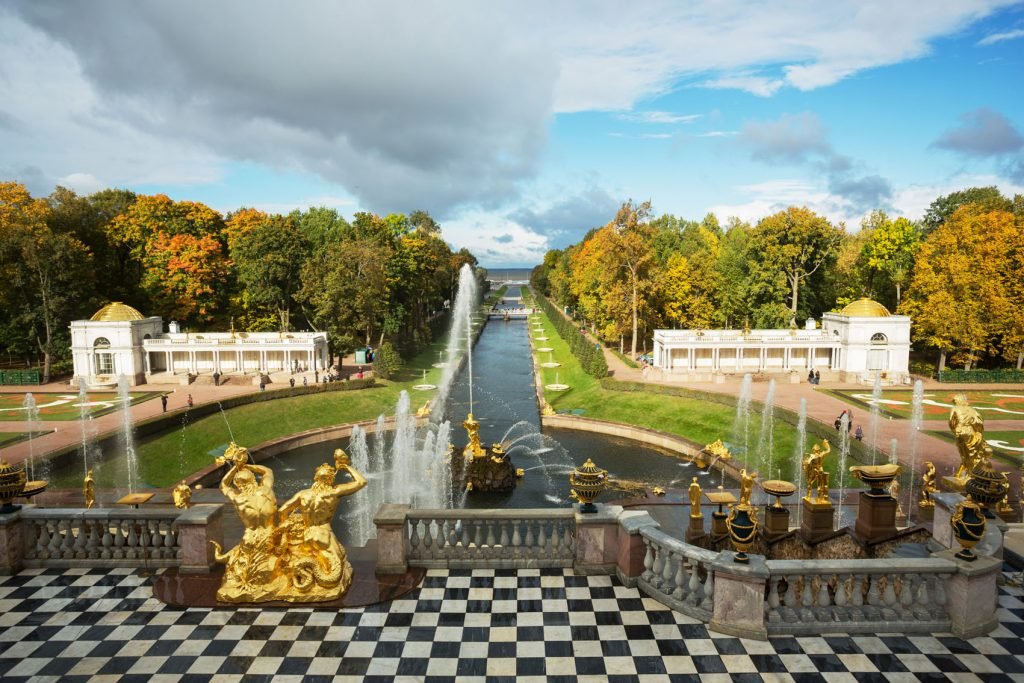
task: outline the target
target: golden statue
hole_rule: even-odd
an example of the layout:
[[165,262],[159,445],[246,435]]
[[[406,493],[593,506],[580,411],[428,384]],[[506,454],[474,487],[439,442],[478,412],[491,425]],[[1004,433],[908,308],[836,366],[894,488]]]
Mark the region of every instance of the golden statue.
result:
[[93,475],[93,470],[89,468],[83,481],[83,492],[86,508],[89,509],[93,508],[95,504],[95,481]]
[[175,486],[172,491],[172,496],[175,507],[181,509],[186,509],[190,507],[191,503],[191,490],[185,480],[182,480],[181,483]]
[[754,482],[758,476],[757,471],[749,475],[745,467],[741,470],[740,491],[739,505],[750,505],[750,498],[752,494]]
[[922,484],[921,499],[918,504],[920,508],[927,508],[934,507],[934,502],[931,497],[933,493],[939,492],[936,486],[936,469],[934,465],[931,461],[924,461],[925,471],[922,476]]
[[977,410],[969,406],[966,396],[958,393],[953,400],[954,405],[951,411],[949,419],[949,427],[955,438],[961,461],[960,465],[954,474],[955,478],[965,482],[970,476],[970,472],[978,465],[991,456],[992,452],[984,438],[984,420]]
[[723,460],[730,460],[732,456],[728,449],[724,444],[720,438],[714,442],[705,446],[704,451],[711,455]]
[[429,400],[424,403],[422,407],[417,410],[416,415],[418,417],[428,417],[431,413],[430,402]]
[[702,489],[698,482],[698,477],[693,477],[692,482],[689,486],[689,497],[691,509],[690,514],[690,518],[702,518],[701,505]]
[[472,413],[469,413],[467,419],[463,422],[463,426],[466,430],[469,438],[469,442],[465,448],[463,453],[464,457],[480,458],[485,456],[486,452],[482,447],[479,435],[480,424],[474,418]]
[[553,408],[547,401],[543,401],[541,412],[541,416],[551,416],[557,414]]
[[997,505],[996,508],[996,513],[1000,515],[1000,516],[1007,515],[1013,512],[1013,508],[1009,501],[1008,492]]
[[[356,492],[366,485],[366,479],[350,466],[348,456],[340,449],[335,451],[335,466],[324,464],[316,469],[312,486],[297,493],[278,510],[273,487],[274,473],[268,468],[250,463],[248,451],[232,443],[218,462],[231,465],[221,482],[221,491],[232,503],[244,527],[242,541],[227,553],[214,541],[216,560],[227,565],[217,597],[218,601],[236,603],[259,602],[279,600],[291,602],[317,602],[337,599],[348,589],[353,575],[344,549],[337,540],[330,525],[340,498]],[[347,471],[353,481],[337,485],[333,482],[338,471]]]
[[[829,503],[829,475],[824,468],[824,459],[831,451],[828,439],[823,439],[824,451],[815,443],[803,463],[807,490],[806,500],[810,502]],[[816,495],[811,494],[816,490]]]
[[900,501],[900,487],[898,479],[894,478],[888,485],[888,494],[897,502],[896,517],[901,518],[906,516],[902,508]]

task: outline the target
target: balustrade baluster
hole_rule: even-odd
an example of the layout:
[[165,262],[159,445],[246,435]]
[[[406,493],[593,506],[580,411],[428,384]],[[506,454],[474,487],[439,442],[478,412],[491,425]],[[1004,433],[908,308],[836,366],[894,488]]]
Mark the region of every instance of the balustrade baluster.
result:
[[[706,576],[702,590],[703,598],[701,604],[702,609],[712,612],[714,604],[714,570],[709,566],[704,566]],[[778,583],[776,579],[776,606],[778,605],[777,584]]]
[[59,521],[55,520],[50,523],[50,540],[48,545],[49,551],[49,559],[61,559],[61,545],[64,539],[62,535]]
[[89,559],[98,559],[100,550],[100,535],[98,531],[100,520],[88,520],[86,524],[88,531],[86,542],[86,554]]
[[524,525],[526,529],[526,535],[524,545],[524,551],[528,554],[532,552],[535,544],[535,538],[533,530],[533,523],[530,521],[525,521]]
[[700,591],[699,566],[699,562],[694,559],[690,559],[690,576],[688,590],[687,600],[694,604],[698,602],[700,598],[699,589]]
[[818,576],[819,581],[816,606],[819,619],[823,621],[833,621],[834,612],[832,608],[831,597],[829,591],[829,580],[824,576]]
[[915,576],[910,574],[900,575],[900,585],[899,598],[900,610],[905,618],[913,618],[913,591],[912,587]]
[[549,553],[548,553],[551,558],[557,558],[560,554],[562,543],[559,532],[560,530],[560,525],[556,522],[552,522],[551,527],[551,535],[550,542],[548,547]]
[[897,598],[895,590],[895,575],[884,575],[885,583],[882,596],[883,603],[886,607],[891,608],[897,604]]
[[670,593],[673,598],[682,601],[686,596],[687,591],[686,576],[686,560],[685,556],[673,553],[669,553],[669,563],[676,562],[674,572],[669,572],[671,575],[671,591],[669,591],[670,586],[666,585],[663,589],[665,593]]
[[538,522],[537,527],[537,557],[544,557],[548,543],[546,524],[543,522]]
[[125,557],[125,532],[123,520],[117,519],[110,522],[114,539],[114,549],[112,553],[113,559],[121,559]]
[[421,543],[419,533],[420,520],[411,520],[410,541],[410,556],[418,559],[422,559],[420,548]]
[[565,522],[563,525],[564,534],[563,535],[563,549],[566,557],[570,558],[574,556],[574,542],[575,522]]
[[[778,576],[771,576],[769,582],[768,594],[766,602],[766,613],[769,615],[778,614],[779,608],[781,604],[781,598],[779,594],[779,587],[782,577]],[[709,569],[708,573],[711,577],[714,573]]]
[[653,553],[653,545],[649,539],[645,537],[643,540],[646,550],[643,565],[644,563],[644,570],[641,575],[641,579],[647,583],[651,582],[653,575],[654,558]]
[[667,594],[671,594],[675,587],[674,578],[675,572],[672,561],[674,556],[678,560],[680,568],[682,567],[683,559],[680,555],[675,555],[666,549],[661,549],[665,554],[665,560],[662,573],[662,591]]
[[[508,549],[510,545],[510,540],[509,527],[512,522],[509,520],[502,520],[499,522],[500,528],[500,533],[499,544],[504,548]],[[507,558],[512,556],[508,553],[506,553]]]
[[489,548],[493,548],[497,543],[496,537],[494,533],[494,522],[491,520],[487,520],[485,525],[487,530],[486,539],[486,544]]
[[69,520],[69,533],[74,539],[72,546],[75,559],[84,559],[87,555],[86,544],[87,538],[86,531],[88,522],[83,519]]
[[40,522],[36,523],[37,531],[36,540],[34,545],[35,551],[35,556],[41,559],[46,559],[50,557],[49,550],[50,537],[48,529],[48,523],[45,519]]
[[512,537],[511,542],[513,550],[513,556],[518,558],[523,555],[522,542],[522,536],[520,532],[521,522],[520,520],[515,520],[512,525]]
[[61,557],[64,559],[72,559],[74,556],[74,542],[73,525],[70,520],[61,520],[59,527],[62,535],[61,550]]
[[834,601],[836,606],[839,608],[841,613],[845,613],[849,602],[849,594],[851,577],[846,574],[840,574],[837,578]]
[[792,610],[792,614],[789,615],[791,619],[795,619],[795,611],[798,607],[797,590],[798,577],[795,575],[788,575],[785,577],[787,586],[784,598],[784,605],[788,610]]
[[946,606],[947,602],[946,587],[947,575],[937,575],[935,577],[935,585],[933,593],[932,613],[936,619],[947,619],[948,615]]
[[423,535],[421,539],[421,543],[423,550],[423,559],[433,559],[432,536],[432,520],[424,520],[424,528]]
[[869,587],[867,599],[868,606],[878,607],[881,603],[880,590],[878,584],[880,577],[877,573],[869,576]]
[[652,585],[659,590],[662,586],[664,581],[662,574],[666,561],[664,549],[654,544],[655,558],[653,568],[653,572]]
[[111,532],[110,520],[103,520],[101,528],[102,537],[101,542],[101,546],[100,559],[111,559],[112,555],[111,549],[114,543],[114,536]]

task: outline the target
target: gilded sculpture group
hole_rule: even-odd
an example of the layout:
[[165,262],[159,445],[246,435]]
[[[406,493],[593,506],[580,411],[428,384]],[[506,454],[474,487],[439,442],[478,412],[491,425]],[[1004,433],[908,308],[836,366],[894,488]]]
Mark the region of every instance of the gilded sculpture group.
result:
[[[368,481],[351,466],[347,455],[340,448],[334,452],[335,465],[323,464],[315,470],[312,486],[297,493],[279,508],[274,491],[274,474],[269,468],[250,463],[248,450],[232,443],[218,463],[230,465],[221,482],[221,491],[234,506],[244,528],[241,542],[225,554],[214,541],[216,561],[226,564],[224,577],[216,598],[222,602],[240,603],[273,601],[308,602],[328,601],[340,598],[351,584],[352,570],[345,550],[338,541],[330,525],[340,499],[363,488]],[[335,485],[335,477],[340,472],[348,472],[352,481]]]

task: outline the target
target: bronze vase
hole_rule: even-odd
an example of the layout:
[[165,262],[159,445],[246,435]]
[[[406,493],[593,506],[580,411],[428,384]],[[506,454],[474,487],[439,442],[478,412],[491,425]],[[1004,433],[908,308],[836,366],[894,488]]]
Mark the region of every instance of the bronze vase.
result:
[[746,553],[754,543],[758,524],[753,509],[749,504],[742,503],[733,507],[726,521],[726,526],[733,544],[737,552],[733,560],[738,563],[749,563],[749,558]]
[[955,555],[959,558],[968,561],[974,561],[978,557],[970,550],[983,538],[986,526],[986,519],[979,505],[969,496],[957,506],[950,522],[956,540],[962,546],[962,550]]

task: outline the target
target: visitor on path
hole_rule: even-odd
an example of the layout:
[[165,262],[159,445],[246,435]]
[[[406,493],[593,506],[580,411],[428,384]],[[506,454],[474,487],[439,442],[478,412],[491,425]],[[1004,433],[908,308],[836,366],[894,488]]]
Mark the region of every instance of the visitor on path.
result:
[[843,417],[845,415],[847,415],[847,411],[843,410],[838,417],[834,420],[834,426],[837,432],[840,431],[842,423]]
[[813,385],[815,382],[815,377],[814,372],[813,370],[809,370],[808,377],[808,383]]
[[259,386],[259,388],[261,392],[265,391],[265,382],[261,379]]
[[820,385],[820,371],[816,370],[814,372],[815,377],[814,384],[816,385]]
[[190,409],[193,407],[194,403],[192,395],[189,393],[187,397],[187,408]]
[[162,409],[163,413],[167,413],[168,398],[166,394],[162,394],[160,398],[161,398]]
[[863,440],[863,430],[861,425],[856,426],[855,436],[856,440],[861,441]]
[[293,388],[295,387],[295,381],[294,377],[290,377],[289,380],[290,387]]
[[216,370],[213,374],[214,387],[215,386],[219,386],[220,373]]
[[309,377],[305,376],[303,378],[303,385],[304,387],[308,386],[308,378]]
[[319,383],[319,374],[318,370],[315,370],[314,377],[314,381],[315,383]]

